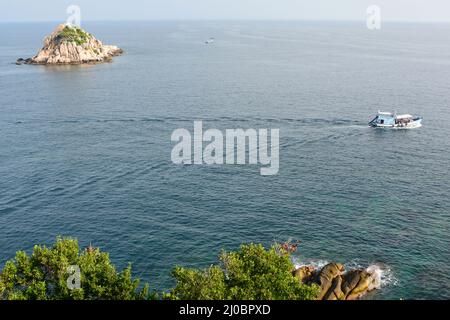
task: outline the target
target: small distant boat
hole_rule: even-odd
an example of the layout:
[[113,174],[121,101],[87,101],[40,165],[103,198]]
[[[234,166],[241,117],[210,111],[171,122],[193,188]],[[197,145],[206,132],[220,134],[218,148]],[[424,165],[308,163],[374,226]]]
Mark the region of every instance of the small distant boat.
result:
[[379,111],[377,115],[373,120],[369,122],[369,125],[373,127],[390,128],[400,128],[404,129],[415,128],[420,128],[422,125],[422,117],[418,116],[414,116],[409,114],[405,114],[397,115],[396,113],[386,112]]
[[211,38],[207,40],[206,39],[205,44],[211,44],[215,42],[215,38]]

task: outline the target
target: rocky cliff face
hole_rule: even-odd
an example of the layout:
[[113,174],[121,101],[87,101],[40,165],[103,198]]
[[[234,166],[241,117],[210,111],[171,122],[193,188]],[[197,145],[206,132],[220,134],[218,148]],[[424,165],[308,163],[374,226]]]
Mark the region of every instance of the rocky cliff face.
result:
[[320,287],[319,300],[355,300],[361,298],[371,291],[380,287],[380,278],[376,271],[369,268],[352,270],[346,272],[343,265],[338,263],[329,263],[321,269],[317,269],[312,266],[303,266],[294,271],[294,276],[300,281],[307,284],[315,284]]
[[104,45],[92,35],[79,28],[70,26],[65,24],[61,24],[55,29],[51,35],[47,36],[44,40],[44,47],[40,50],[36,56],[28,59],[21,59],[17,60],[17,64],[38,64],[47,65],[70,64],[76,64],[97,63],[111,61],[112,57],[122,54],[122,50],[116,46],[108,45]]

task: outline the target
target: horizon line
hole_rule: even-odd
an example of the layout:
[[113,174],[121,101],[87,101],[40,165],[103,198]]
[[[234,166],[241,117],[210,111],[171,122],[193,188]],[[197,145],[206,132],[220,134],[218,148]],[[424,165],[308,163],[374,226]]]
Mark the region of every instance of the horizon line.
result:
[[[299,19],[286,19],[264,18],[224,18],[218,19],[200,18],[196,19],[192,18],[180,19],[169,19],[163,18],[161,19],[90,19],[86,19],[82,21],[89,23],[102,22],[235,22],[233,21],[248,22],[320,22],[343,23],[347,22],[358,23],[365,23],[366,19]],[[392,20],[385,20],[381,23],[395,23],[418,24],[450,24],[450,21],[428,21],[406,20]],[[0,21],[0,24],[11,23],[62,23],[65,21],[54,19],[56,20],[4,20]]]

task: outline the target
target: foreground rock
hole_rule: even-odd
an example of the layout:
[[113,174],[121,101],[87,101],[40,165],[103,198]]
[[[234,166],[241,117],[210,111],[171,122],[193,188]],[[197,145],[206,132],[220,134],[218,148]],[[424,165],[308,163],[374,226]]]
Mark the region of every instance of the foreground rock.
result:
[[379,288],[380,284],[380,277],[376,270],[370,268],[366,269],[361,269],[351,270],[346,272],[344,266],[338,263],[329,263],[321,269],[317,269],[312,266],[302,266],[294,271],[294,276],[304,283],[309,284],[317,284],[320,288],[318,299],[323,300],[353,300],[360,299],[372,290]]
[[61,24],[55,29],[51,35],[47,36],[44,40],[44,47],[40,50],[36,56],[26,59],[18,59],[16,64],[62,65],[71,64],[81,64],[98,63],[111,61],[113,57],[123,53],[122,49],[111,45],[104,45],[92,35],[77,27],[73,27],[65,24]]

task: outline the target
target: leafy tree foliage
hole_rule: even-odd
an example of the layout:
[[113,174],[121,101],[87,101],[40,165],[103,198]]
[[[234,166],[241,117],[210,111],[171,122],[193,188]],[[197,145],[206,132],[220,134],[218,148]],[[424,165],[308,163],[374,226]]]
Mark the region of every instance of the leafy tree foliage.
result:
[[172,273],[177,282],[175,287],[167,298],[175,299],[190,300],[218,299],[223,300],[229,299],[242,300],[310,300],[315,299],[318,293],[318,287],[305,285],[296,279],[292,274],[294,267],[287,252],[282,250],[279,246],[274,246],[267,250],[261,245],[252,244],[240,246],[240,250],[233,252],[223,252],[220,257],[221,265],[212,266],[206,270],[188,269],[177,266]]
[[[294,267],[287,252],[277,245],[267,250],[260,244],[242,245],[239,250],[232,252],[223,252],[219,258],[220,263],[203,270],[179,267],[173,268],[172,275],[176,281],[176,286],[168,292],[158,296],[156,293],[149,293],[147,283],[141,288],[139,279],[132,279],[131,266],[119,272],[111,263],[108,254],[93,248],[80,250],[77,240],[59,237],[53,247],[35,246],[31,256],[22,251],[17,252],[15,259],[7,261],[0,275],[0,300],[98,300],[115,300],[162,299],[192,300],[225,300],[229,299],[246,300],[274,299],[279,300],[308,300],[317,298],[318,286],[307,286],[296,279],[292,274]],[[77,265],[80,270],[80,289],[72,289],[67,285],[71,275],[69,266]]]
[[[118,273],[111,263],[108,254],[95,249],[80,251],[77,240],[66,238],[58,238],[53,247],[35,246],[32,255],[28,256],[24,251],[17,252],[15,259],[7,261],[0,275],[0,299],[17,300],[60,300],[87,299],[92,300],[96,299],[109,300],[128,300],[143,299],[148,297],[148,284],[139,290],[139,280],[131,277],[131,266]],[[71,275],[69,266],[78,265],[81,271],[81,289],[70,289],[66,281]]]

